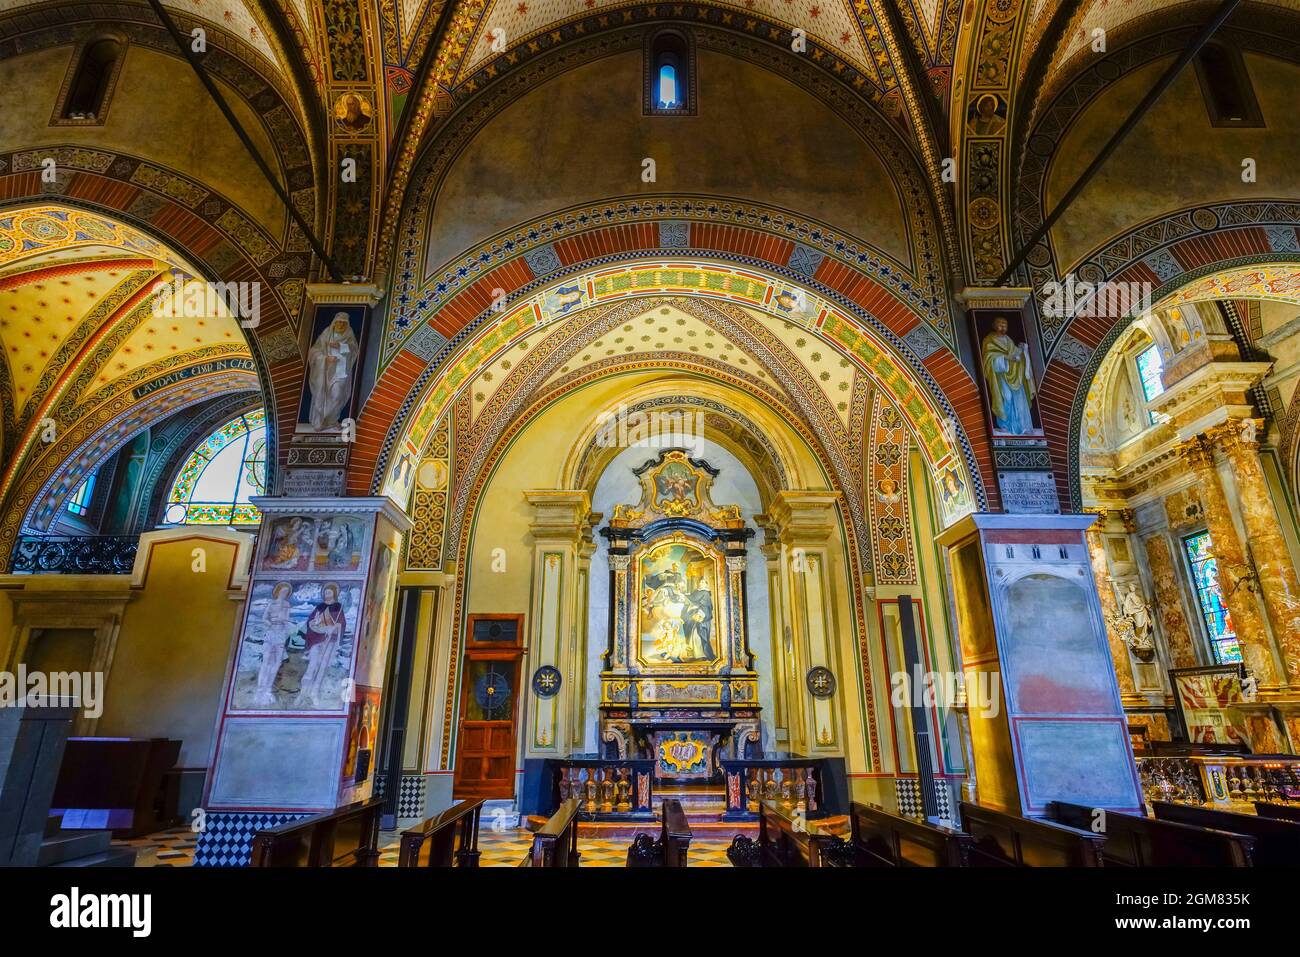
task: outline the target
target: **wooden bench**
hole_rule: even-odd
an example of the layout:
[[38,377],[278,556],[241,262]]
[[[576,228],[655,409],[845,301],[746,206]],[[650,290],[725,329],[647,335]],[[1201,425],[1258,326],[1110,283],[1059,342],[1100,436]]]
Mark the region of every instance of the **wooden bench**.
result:
[[1236,813],[1196,806],[1157,801],[1151,804],[1157,819],[1221,830],[1249,836],[1255,839],[1253,858],[1255,866],[1300,866],[1300,823],[1263,816]]
[[[1127,867],[1160,866],[1178,866],[1245,867],[1252,866],[1255,841],[1252,837],[1237,833],[1110,811],[1106,811],[1100,820],[1105,841],[1102,851],[1104,865]],[[1093,808],[1065,802],[1051,802],[1048,813],[1055,822],[1082,830],[1091,830],[1094,814]]]
[[250,865],[256,867],[377,867],[379,858],[378,843],[379,826],[384,800],[374,796],[367,800],[259,832],[254,836]]
[[970,866],[1010,866],[1043,867],[1059,866],[1092,867],[1102,866],[1102,846],[1105,838],[1090,832],[1047,821],[1020,817],[992,809],[962,802],[960,806],[962,819],[966,831],[972,839],[969,855]]
[[874,805],[852,802],[850,806],[851,842],[857,855],[857,863],[862,866],[921,867],[968,867],[972,839],[968,833],[901,816]]
[[648,833],[637,834],[628,850],[627,867],[687,867],[688,848],[692,839],[692,831],[679,800],[666,798],[662,803],[662,819],[660,837],[658,841],[653,840]]
[[577,849],[579,800],[571,797],[562,803],[559,809],[551,816],[543,827],[534,834],[532,846],[528,855],[521,861],[520,866],[551,868],[579,866],[580,855]]
[[1255,802],[1254,806],[1258,815],[1263,817],[1300,823],[1300,806],[1294,805],[1281,805],[1264,802]]
[[481,810],[485,799],[474,799],[462,801],[416,827],[403,832],[400,842],[399,867],[477,867],[479,861],[478,840]]
[[818,833],[814,824],[810,826],[804,820],[791,817],[781,805],[773,801],[762,801],[759,812],[759,838],[755,841],[738,834],[726,854],[734,866],[751,867],[803,867],[854,866],[852,845],[837,836]]

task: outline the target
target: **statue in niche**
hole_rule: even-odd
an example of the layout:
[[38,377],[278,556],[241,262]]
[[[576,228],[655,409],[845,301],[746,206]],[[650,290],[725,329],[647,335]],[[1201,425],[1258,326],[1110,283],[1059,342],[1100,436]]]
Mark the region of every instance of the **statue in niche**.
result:
[[1139,592],[1137,583],[1130,583],[1121,603],[1122,618],[1128,625],[1125,631],[1125,642],[1136,657],[1144,663],[1150,663],[1155,657],[1156,652],[1150,606]]
[[340,311],[319,335],[309,351],[307,360],[310,392],[309,422],[313,431],[320,432],[339,428],[339,417],[351,400],[354,371],[359,353],[359,347],[346,312]]
[[1017,343],[1009,334],[1008,320],[1003,316],[996,316],[992,321],[991,331],[981,340],[982,368],[988,392],[995,431],[1002,434],[1013,435],[1033,434],[1035,431],[1031,406],[1034,396],[1034,384],[1027,343]]

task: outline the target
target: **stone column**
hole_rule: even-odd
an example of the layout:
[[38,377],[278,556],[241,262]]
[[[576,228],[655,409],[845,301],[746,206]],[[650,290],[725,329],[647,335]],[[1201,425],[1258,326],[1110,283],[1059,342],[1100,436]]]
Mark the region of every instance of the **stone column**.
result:
[[[798,689],[799,698],[789,702],[789,723],[801,723],[799,739],[809,755],[843,753],[833,697],[815,697],[805,688],[804,675],[809,668],[823,666],[835,671],[834,665],[831,597],[829,587],[828,544],[835,527],[838,492],[801,492],[781,491],[776,497],[770,511],[770,520],[781,544],[783,592],[787,597],[786,612],[796,650],[795,658],[804,674],[792,675],[791,688]],[[848,675],[836,675],[838,682],[848,681]],[[791,727],[791,739],[797,738]]]
[[1161,531],[1147,538],[1143,541],[1153,585],[1156,611],[1169,653],[1172,667],[1177,668],[1196,667],[1201,663],[1196,656],[1191,636],[1191,629],[1182,608],[1182,593],[1165,531]]
[[1231,615],[1245,663],[1262,688],[1277,688],[1282,679],[1275,665],[1266,623],[1248,581],[1240,577],[1251,567],[1237,532],[1214,460],[1212,444],[1198,435],[1178,445],[1179,455],[1198,476],[1206,521],[1213,545],[1223,599]]
[[966,702],[980,803],[1030,817],[1045,815],[1052,800],[1130,812],[1142,808],[1140,789],[1085,536],[1093,515],[1038,516],[976,513],[963,518],[936,537],[946,554],[967,690],[980,689],[979,702],[973,696]]
[[1264,606],[1280,649],[1290,685],[1300,685],[1300,584],[1285,541],[1282,536],[1259,456],[1257,438],[1263,428],[1262,421],[1248,418],[1230,421],[1210,430],[1205,437],[1226,455],[1236,482],[1242,520],[1246,532],[1248,552],[1253,561]]
[[1121,696],[1136,694],[1127,647],[1121,639],[1112,623],[1120,614],[1118,604],[1112,583],[1100,527],[1102,520],[1086,532],[1087,544],[1104,620],[1106,624],[1106,634]]

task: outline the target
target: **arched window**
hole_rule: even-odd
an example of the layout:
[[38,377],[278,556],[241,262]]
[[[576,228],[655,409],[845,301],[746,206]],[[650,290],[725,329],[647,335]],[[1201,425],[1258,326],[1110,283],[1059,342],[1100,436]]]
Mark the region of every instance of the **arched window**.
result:
[[67,500],[66,507],[68,512],[79,517],[85,517],[90,510],[97,474],[93,472],[88,475]]
[[1217,42],[1208,42],[1201,50],[1195,59],[1197,73],[1212,125],[1216,127],[1262,127],[1264,123],[1244,60],[1236,47]]
[[678,115],[695,113],[695,88],[693,72],[694,59],[688,36],[676,30],[663,30],[650,37],[646,48],[646,82],[644,110],[646,114]]
[[76,123],[102,123],[124,50],[122,42],[112,37],[93,40],[82,48],[69,82],[65,84],[65,95],[58,115],[61,120]]
[[259,523],[260,513],[250,502],[250,496],[266,494],[266,431],[264,410],[258,409],[232,419],[211,435],[194,450],[178,473],[168,497],[163,520],[168,524],[250,525]]

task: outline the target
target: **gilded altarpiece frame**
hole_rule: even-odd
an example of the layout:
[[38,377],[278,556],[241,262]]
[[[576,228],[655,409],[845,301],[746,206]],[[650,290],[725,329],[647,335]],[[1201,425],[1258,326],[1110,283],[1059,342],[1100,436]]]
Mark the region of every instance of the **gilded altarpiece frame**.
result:
[[738,505],[714,505],[709,494],[718,471],[680,449],[665,450],[635,470],[642,486],[639,503],[616,505],[609,525],[599,533],[609,541],[610,595],[609,639],[601,675],[600,742],[604,756],[653,759],[660,780],[709,780],[718,777],[718,758],[756,755],[761,746],[757,679],[746,628],[746,543],[755,532],[746,526]]

